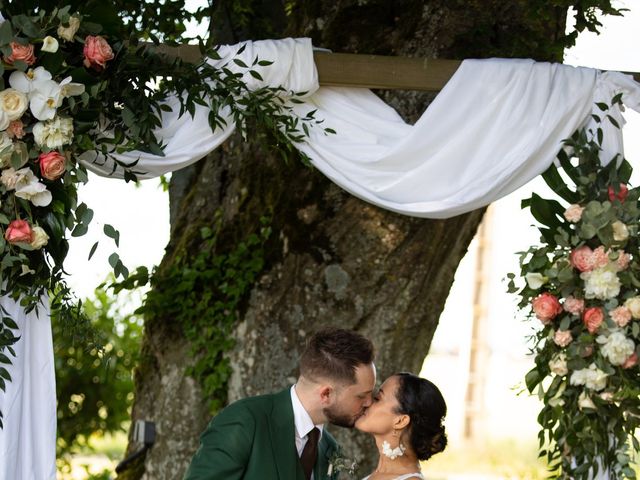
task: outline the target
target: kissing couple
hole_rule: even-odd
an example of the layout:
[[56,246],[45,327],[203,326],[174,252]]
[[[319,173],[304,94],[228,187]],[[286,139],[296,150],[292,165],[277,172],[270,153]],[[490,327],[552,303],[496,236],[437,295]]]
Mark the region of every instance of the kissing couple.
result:
[[373,345],[370,340],[353,331],[334,328],[319,331],[310,337],[299,361],[299,377],[296,384],[278,393],[242,399],[223,409],[211,422],[201,437],[200,445],[183,480],[331,480],[339,478],[339,468],[330,461],[338,457],[338,444],[325,427],[326,423],[359,430],[373,436],[379,452],[377,469],[363,480],[395,480],[424,479],[418,463],[445,449],[446,443],[445,429],[442,423],[446,412],[446,404],[438,388],[429,381],[409,373],[398,373],[391,376],[375,392],[376,376]]

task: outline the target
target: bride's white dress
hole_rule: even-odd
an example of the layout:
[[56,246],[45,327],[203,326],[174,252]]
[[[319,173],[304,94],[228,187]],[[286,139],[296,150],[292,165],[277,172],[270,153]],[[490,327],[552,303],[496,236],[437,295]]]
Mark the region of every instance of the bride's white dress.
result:
[[[420,473],[415,472],[396,477],[392,480],[401,480],[418,478],[419,479],[425,480],[425,477]],[[369,479],[371,475],[367,476],[361,480],[367,480]]]

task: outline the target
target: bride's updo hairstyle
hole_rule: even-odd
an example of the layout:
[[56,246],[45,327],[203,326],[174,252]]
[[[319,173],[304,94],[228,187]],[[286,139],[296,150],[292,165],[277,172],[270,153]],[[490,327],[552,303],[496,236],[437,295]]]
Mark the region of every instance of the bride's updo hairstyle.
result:
[[446,403],[439,389],[430,381],[410,373],[403,373],[395,374],[399,381],[396,396],[399,406],[399,413],[409,415],[411,421],[409,427],[409,444],[419,460],[427,460],[433,455],[444,450],[447,443],[447,439],[443,422],[446,412]]

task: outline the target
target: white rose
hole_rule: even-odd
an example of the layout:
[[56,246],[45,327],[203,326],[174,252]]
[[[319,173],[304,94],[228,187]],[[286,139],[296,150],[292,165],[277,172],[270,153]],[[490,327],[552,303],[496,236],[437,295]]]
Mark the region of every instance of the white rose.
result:
[[39,226],[35,226],[32,230],[33,234],[33,239],[30,245],[35,249],[40,249],[48,243],[49,237],[45,231]]
[[3,169],[0,178],[0,182],[8,189],[6,190],[11,190],[15,189],[16,183],[20,177],[17,173],[15,169],[11,168]]
[[5,112],[7,118],[11,121],[19,119],[27,109],[28,105],[28,99],[25,94],[13,88],[8,88],[0,92],[0,109]]
[[4,168],[10,166],[11,157],[14,150],[14,145],[12,140],[11,140],[6,132],[0,132],[0,168]]
[[611,392],[603,392],[599,394],[599,397],[604,401],[610,402],[613,401],[614,398],[614,394]]
[[628,308],[631,312],[633,318],[639,319],[640,317],[640,296],[635,296],[637,297],[632,297],[626,300],[624,304],[624,306]]
[[588,369],[583,369],[579,370],[575,370],[571,375],[570,380],[570,384],[576,386],[581,385],[585,385],[587,380]]
[[580,409],[588,408],[591,409],[596,409],[595,405],[589,396],[584,392],[583,392],[579,395],[578,400],[578,405]]
[[53,53],[57,52],[59,46],[58,42],[54,37],[50,36],[46,36],[43,40],[43,46],[41,47],[41,51],[46,52]]
[[627,240],[629,236],[629,232],[627,226],[623,222],[619,221],[612,222],[613,235],[613,239],[618,242],[621,242]]
[[590,299],[595,298],[603,300],[615,297],[620,293],[621,284],[617,274],[617,266],[610,262],[607,266],[601,267],[589,272],[584,272],[579,275],[585,282],[585,298]]
[[538,289],[548,281],[548,277],[544,276],[539,273],[527,273],[525,276],[525,280],[530,288],[536,290]]
[[588,370],[586,382],[586,387],[594,390],[599,391],[605,388],[607,383],[607,379],[608,375],[604,372],[596,367],[595,364],[591,364]]
[[563,376],[567,374],[568,372],[566,357],[565,353],[560,353],[555,355],[549,362],[549,367],[551,371],[557,375]]
[[33,128],[33,133],[35,140],[38,145],[45,146],[52,149],[71,143],[73,136],[73,121],[69,118],[59,117],[55,117],[51,120],[36,123]]
[[80,24],[80,18],[73,16],[69,20],[69,26],[65,28],[62,24],[57,28],[57,33],[59,37],[67,41],[72,41],[78,29]]
[[602,344],[601,351],[604,356],[614,365],[618,366],[623,364],[635,350],[635,345],[633,341],[625,336],[621,331],[614,331],[607,336],[601,335],[596,339],[598,343]]

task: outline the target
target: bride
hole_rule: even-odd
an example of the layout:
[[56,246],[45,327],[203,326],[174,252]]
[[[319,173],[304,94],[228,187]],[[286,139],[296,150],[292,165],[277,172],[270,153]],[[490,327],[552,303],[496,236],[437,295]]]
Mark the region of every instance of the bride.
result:
[[358,430],[371,434],[374,438],[380,454],[377,469],[362,480],[402,480],[425,479],[420,471],[419,460],[426,460],[435,454],[443,451],[447,443],[443,420],[446,413],[446,404],[439,390],[432,382],[409,373],[398,373],[390,377],[383,383],[374,399],[372,404],[356,422],[355,426]]

